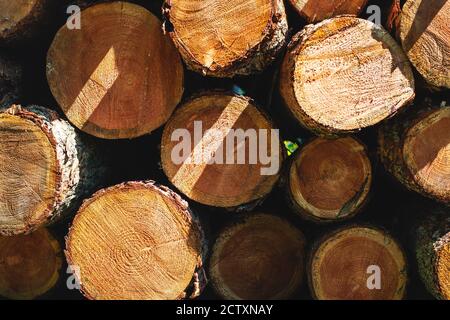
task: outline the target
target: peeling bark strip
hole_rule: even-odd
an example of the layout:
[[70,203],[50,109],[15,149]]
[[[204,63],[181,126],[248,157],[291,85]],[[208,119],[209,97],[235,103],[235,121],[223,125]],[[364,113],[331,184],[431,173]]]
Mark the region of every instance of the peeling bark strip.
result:
[[450,300],[450,213],[449,209],[437,209],[423,220],[419,225],[415,231],[415,239],[416,257],[421,278],[429,292],[438,299],[446,300]]
[[168,36],[163,35],[160,21],[143,7],[125,2],[114,2],[94,5],[81,12],[82,26],[81,30],[70,30],[64,25],[58,32],[49,50],[47,60],[47,77],[50,88],[55,98],[70,121],[78,128],[94,136],[107,139],[133,138],[149,133],[166,122],[181,99],[183,91],[183,67],[180,57]]
[[179,299],[199,296],[206,283],[202,266],[206,248],[203,231],[198,221],[189,209],[187,202],[168,188],[156,185],[151,181],[144,182],[128,182],[99,191],[83,203],[74,220],[66,240],[66,255],[69,265],[74,265],[79,268],[81,276],[81,291],[89,299],[109,300],[160,299]]
[[402,9],[400,27],[400,37],[403,47],[411,62],[428,83],[434,86],[450,88],[450,27],[448,21],[450,21],[450,1],[444,0],[408,0]]
[[367,0],[288,0],[291,4],[299,13],[302,16],[310,23],[316,23],[326,19],[345,14],[353,15],[357,16],[361,13],[367,2]]
[[424,106],[386,123],[379,131],[379,152],[381,160],[387,170],[409,189],[448,205],[450,204],[450,106],[435,108]]
[[0,296],[10,299],[33,299],[44,294],[54,287],[59,278],[63,261],[63,254],[60,245],[57,241],[44,227],[29,235],[21,235],[6,237],[0,237]]
[[253,214],[242,219],[237,223],[228,227],[221,233],[213,248],[210,264],[210,272],[211,282],[217,292],[225,299],[246,299],[257,300],[286,299],[292,297],[302,283],[304,271],[304,258],[305,241],[302,232],[280,218],[266,214]]
[[368,199],[372,178],[372,170],[366,147],[357,139],[350,137],[346,137],[333,140],[329,140],[322,138],[316,138],[296,153],[290,167],[288,174],[287,195],[292,208],[305,219],[317,222],[331,222],[350,218],[359,213]]
[[5,45],[16,44],[33,35],[39,29],[39,25],[43,22],[46,15],[46,11],[52,1],[46,0],[0,0],[0,45]]
[[238,75],[247,75],[260,72],[273,61],[284,45],[288,27],[283,0],[167,0],[163,7],[163,13],[166,18],[165,26],[182,56],[189,69],[212,77],[232,77]]
[[409,62],[402,50],[385,30],[369,21],[347,16],[327,20],[315,25],[310,25],[296,35],[291,42],[281,70],[280,79],[280,92],[287,106],[295,118],[305,127],[320,134],[336,134],[356,131],[373,125],[393,115],[414,98],[414,78]]
[[394,239],[384,231],[376,228],[363,226],[349,226],[337,230],[327,235],[321,240],[315,244],[308,262],[307,271],[310,289],[314,298],[320,300],[398,300],[404,298],[407,279],[407,270],[405,254]]
[[[234,210],[239,210],[248,205],[250,207],[270,193],[278,179],[282,160],[282,151],[278,136],[273,136],[274,125],[255,105],[252,100],[246,97],[220,92],[206,92],[187,101],[177,110],[164,129],[161,145],[161,156],[162,168],[172,184],[190,199],[206,205]],[[236,134],[237,130],[243,131],[242,137],[245,133],[245,138],[240,141]],[[262,171],[269,168],[273,169],[273,174],[263,175]],[[176,157],[181,157],[181,161],[175,161]],[[230,130],[236,130],[231,135]]]
[[93,190],[102,171],[98,169],[93,150],[81,141],[73,127],[67,122],[63,120],[54,112],[46,108],[35,106],[24,108],[15,105],[0,114],[0,174],[2,178],[0,182],[0,235],[9,235],[28,233],[61,217],[64,213],[69,212],[76,206],[81,198]]
[[0,110],[9,106],[13,103],[17,103],[21,92],[22,67],[9,57],[0,52]]

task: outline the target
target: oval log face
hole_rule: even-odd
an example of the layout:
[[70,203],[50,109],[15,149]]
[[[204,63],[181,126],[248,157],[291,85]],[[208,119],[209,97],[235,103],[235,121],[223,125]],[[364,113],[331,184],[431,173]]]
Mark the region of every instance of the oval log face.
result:
[[69,30],[65,25],[60,29],[55,38],[48,53],[47,62],[47,78],[53,95],[71,122],[80,129],[97,137],[110,139],[123,138],[133,138],[149,133],[166,122],[180,100],[183,92],[183,69],[179,55],[168,37],[162,33],[161,22],[143,7],[124,2],[114,2],[95,5],[81,12],[82,26],[81,30]]
[[282,67],[280,83],[281,94],[293,115],[307,128],[322,133],[338,133],[355,131],[374,125],[395,113],[414,98],[414,78],[407,58],[395,41],[384,29],[366,20],[346,16],[327,20],[307,28],[299,33],[292,42]]
[[219,237],[214,246],[210,264],[211,281],[213,286],[224,299],[278,299],[289,298],[298,288],[302,281],[304,269],[304,241],[303,234],[288,223],[278,217],[262,214],[256,214],[235,225],[224,230]]
[[90,299],[173,299],[182,298],[185,290],[187,289],[202,258],[202,235],[199,228],[189,215],[184,203],[167,190],[158,188],[152,184],[135,182],[115,186],[98,192],[90,199],[86,201],[77,213],[66,242],[66,253],[69,263],[80,268],[82,292]]
[[0,237],[0,296],[6,297],[12,299],[32,299],[45,293],[55,285],[59,277],[60,271],[62,264],[62,252],[59,244],[47,230],[44,228],[36,231],[29,235],[21,235],[5,237]]
[[450,19],[450,2],[446,0],[408,0],[402,8],[400,28],[400,37],[404,50],[415,67],[425,79],[429,83],[434,86],[450,88],[450,27],[448,23]]
[[348,218],[356,214],[366,200],[369,193],[372,177],[371,165],[367,155],[365,146],[356,139],[349,137],[332,140],[318,138],[314,140],[299,151],[290,169],[289,180],[289,189],[295,203],[313,219],[334,220]]
[[193,99],[187,102],[175,113],[166,126],[163,133],[161,148],[162,167],[171,182],[182,192],[191,199],[204,204],[219,207],[234,207],[249,203],[262,197],[270,192],[278,178],[282,159],[281,147],[277,133],[272,124],[252,103],[247,97],[210,93]]
[[336,232],[326,237],[313,252],[310,263],[310,285],[315,298],[322,300],[367,300],[402,299],[405,293],[406,279],[406,263],[404,254],[393,238],[379,230],[366,227],[349,227]]
[[407,131],[403,148],[403,156],[407,167],[412,175],[414,180],[425,193],[445,203],[450,203],[450,107],[445,107],[433,112],[419,121]]
[[15,234],[27,231],[29,227],[38,225],[47,219],[55,200],[56,189],[59,182],[59,176],[54,143],[50,141],[48,136],[39,125],[28,119],[5,113],[0,113],[0,226],[0,234]]

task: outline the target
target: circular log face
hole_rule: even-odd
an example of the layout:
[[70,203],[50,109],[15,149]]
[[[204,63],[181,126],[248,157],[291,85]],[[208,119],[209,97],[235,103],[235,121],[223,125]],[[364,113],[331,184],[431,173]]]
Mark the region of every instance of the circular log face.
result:
[[[169,20],[173,27],[172,37],[185,58],[187,64],[195,69],[200,69],[205,73],[213,75],[223,74],[227,76],[233,75],[231,70],[239,63],[252,58],[255,50],[263,50],[260,46],[269,40],[277,23],[272,20],[279,12],[279,19],[285,19],[282,1],[274,0],[168,0],[170,8]],[[278,12],[278,6],[282,7],[282,11]]]
[[41,127],[30,120],[9,114],[1,113],[0,118],[0,224],[0,234],[17,234],[27,231],[30,226],[35,226],[45,221],[55,200],[55,194],[59,177],[56,156],[55,147]]
[[69,264],[78,266],[80,271],[82,291],[89,299],[179,299],[190,283],[201,258],[201,242],[200,231],[180,202],[169,193],[150,184],[138,183],[130,183],[110,188],[99,192],[83,204],[75,218],[66,243]]
[[7,237],[0,237],[0,295],[12,299],[32,299],[43,294],[53,287],[57,282],[62,264],[62,253],[59,244],[49,233],[46,229],[40,229],[29,235],[22,235]]
[[310,26],[296,36],[286,57],[281,71],[280,87],[282,95],[289,108],[299,121],[312,130],[329,133],[353,131],[373,125],[390,116],[414,98],[414,78],[408,61],[402,50],[384,29],[366,20],[350,17],[340,17],[327,20],[314,26]]
[[406,165],[413,176],[414,181],[428,194],[444,202],[450,203],[450,107],[446,107],[433,112],[417,123],[407,131],[403,151],[403,155]]
[[[269,193],[277,180],[282,158],[281,146],[277,135],[276,140],[271,135],[272,124],[246,97],[223,94],[206,94],[189,101],[182,106],[169,121],[164,130],[161,147],[161,157],[163,170],[175,186],[188,197],[203,204],[219,207],[234,207],[254,201]],[[232,139],[233,135],[238,136],[238,129],[249,134],[237,144],[240,138]],[[262,165],[261,153],[270,158],[271,163]],[[179,130],[184,130],[187,134],[180,142]],[[188,149],[180,153],[180,145],[186,145],[186,141]],[[272,172],[264,173],[264,169],[268,169]],[[176,156],[182,158],[175,161]]]
[[298,152],[290,170],[290,191],[295,203],[309,215],[317,219],[332,220],[351,217],[358,210],[367,198],[370,188],[372,177],[370,161],[367,156],[365,146],[353,138],[347,137],[334,140],[317,138]]
[[169,117],[180,100],[182,95],[183,69],[180,58],[169,38],[162,33],[160,21],[143,7],[124,2],[115,2],[96,5],[81,12],[82,29],[78,30],[69,30],[65,25],[60,29],[55,38],[48,53],[47,62],[47,78],[53,94],[66,115],[73,124],[84,131],[98,137],[111,139],[118,138],[131,138],[146,134],[162,125]]
[[[377,300],[392,299],[402,299],[405,292],[406,278],[406,262],[403,252],[392,238],[381,231],[365,227],[351,227],[337,232],[333,234],[320,244],[311,257],[310,284],[315,297],[320,300],[339,299],[353,299],[360,300],[373,299]],[[377,288],[377,276],[380,280]]]
[[400,37],[404,49],[412,63],[424,78],[431,84],[438,87],[445,87],[450,88],[450,27],[448,23],[450,19],[450,2],[446,0],[408,0],[402,9],[400,29]]
[[290,0],[291,3],[298,12],[308,20],[306,21],[314,23],[321,21],[325,19],[344,14],[349,14],[358,15],[362,10],[367,2],[367,0]]
[[289,298],[298,288],[301,284],[304,270],[304,239],[302,233],[278,217],[263,214],[259,214],[245,219],[245,221],[227,229],[220,235],[213,249],[210,265],[211,281],[217,291],[226,299],[278,299]]
[[21,23],[22,20],[29,16],[32,12],[34,8],[38,3],[42,2],[42,0],[13,0],[15,1],[7,0],[0,0],[0,10],[1,14],[4,19],[0,19],[0,39],[6,37],[11,31],[16,29],[17,25]]

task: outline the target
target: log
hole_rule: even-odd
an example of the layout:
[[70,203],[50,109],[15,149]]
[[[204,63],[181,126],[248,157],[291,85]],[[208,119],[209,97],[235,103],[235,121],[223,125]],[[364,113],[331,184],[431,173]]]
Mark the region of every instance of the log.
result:
[[283,0],[206,0],[202,1],[182,0],[166,0],[162,10],[166,20],[166,30],[179,50],[188,68],[204,75],[216,77],[232,77],[238,75],[248,75],[261,72],[274,60],[278,52],[284,47],[288,27]]
[[280,91],[285,103],[292,114],[303,126],[319,134],[335,134],[353,132],[373,125],[393,115],[414,99],[414,80],[412,71],[406,56],[396,42],[383,28],[365,20],[347,16],[328,19],[316,25],[309,25],[295,36],[290,44],[281,69],[280,80]]
[[58,219],[71,212],[73,208],[79,204],[80,199],[95,188],[104,170],[100,167],[92,147],[83,142],[72,126],[51,110],[38,106],[22,107],[14,104],[11,108],[1,111],[0,116],[0,193],[0,235],[11,235],[31,232]]
[[379,129],[379,152],[381,160],[387,170],[409,189],[450,206],[450,139],[449,135],[450,129],[450,106],[435,108],[424,105],[387,123]]
[[173,185],[189,198],[202,204],[236,211],[252,209],[271,191],[278,179],[283,155],[278,135],[270,119],[257,108],[252,100],[246,97],[222,92],[206,92],[187,100],[175,113],[164,128],[161,145],[161,161],[163,170]]
[[42,228],[31,234],[6,237],[0,237],[0,296],[10,299],[34,299],[46,293],[54,287],[60,277],[63,260],[63,254],[60,246],[58,242],[50,233],[47,229]]
[[415,230],[415,239],[416,259],[420,276],[427,289],[432,295],[438,299],[446,300],[450,300],[450,217],[450,211],[447,209],[437,209],[426,217]]
[[288,174],[287,194],[289,202],[294,211],[304,218],[316,222],[332,222],[351,218],[361,211],[368,199],[372,180],[372,170],[367,149],[363,143],[352,137],[345,137],[333,140],[321,138],[316,138],[299,150],[294,156]]
[[206,250],[203,233],[199,222],[189,209],[188,204],[172,191],[164,186],[157,186],[151,181],[145,182],[128,182],[99,191],[83,203],[74,220],[66,240],[66,255],[69,265],[79,266],[80,274],[81,291],[88,299],[105,300],[178,299],[198,296],[206,284],[202,266]]
[[316,23],[321,21],[327,19],[341,15],[353,15],[357,16],[361,13],[367,2],[367,0],[289,0],[289,1],[299,14],[306,19],[308,23]]
[[304,258],[305,241],[302,232],[279,217],[266,214],[255,214],[247,217],[223,230],[214,245],[210,262],[210,280],[215,290],[222,298],[230,300],[265,300],[286,299],[292,297],[297,291],[302,283],[304,271]]
[[12,1],[6,0],[0,0],[0,46],[7,46],[20,44],[34,35],[38,32],[39,28],[43,25],[49,6],[53,1],[48,0],[16,0]]
[[181,99],[183,91],[183,68],[179,55],[168,37],[163,35],[160,21],[143,7],[125,2],[114,2],[94,5],[81,12],[82,26],[81,30],[71,30],[64,26],[58,31],[48,52],[47,61],[47,77],[50,88],[55,98],[70,121],[78,128],[94,136],[107,139],[133,138],[149,133],[166,122]]
[[[307,272],[310,289],[314,299],[323,300],[398,300],[404,298],[407,279],[406,257],[402,250],[394,239],[384,231],[371,227],[355,225],[339,229],[327,235],[314,246],[307,267]],[[380,283],[375,280],[378,271]]]
[[13,103],[17,103],[22,90],[21,89],[21,84],[23,72],[22,67],[14,60],[10,57],[1,52],[0,57],[0,110],[9,106]]
[[408,0],[402,8],[400,27],[400,38],[404,49],[413,65],[428,83],[436,87],[450,88],[450,29],[448,22],[450,19],[450,2],[445,0]]

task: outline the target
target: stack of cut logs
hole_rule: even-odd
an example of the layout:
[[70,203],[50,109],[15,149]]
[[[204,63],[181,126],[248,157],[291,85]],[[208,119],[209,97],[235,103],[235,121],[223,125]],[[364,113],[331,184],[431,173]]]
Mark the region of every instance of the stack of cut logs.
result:
[[[208,0],[118,1],[0,0],[0,296],[13,299],[59,298],[80,292],[88,299],[190,299],[198,297],[232,299],[385,299],[424,298],[450,299],[450,99],[450,0],[390,0],[379,10],[381,26],[366,9],[380,1],[360,0]],[[118,168],[133,167],[133,158],[143,148],[160,153],[155,160],[130,169],[139,173],[131,178]],[[66,8],[75,4],[82,10],[68,17]]]

